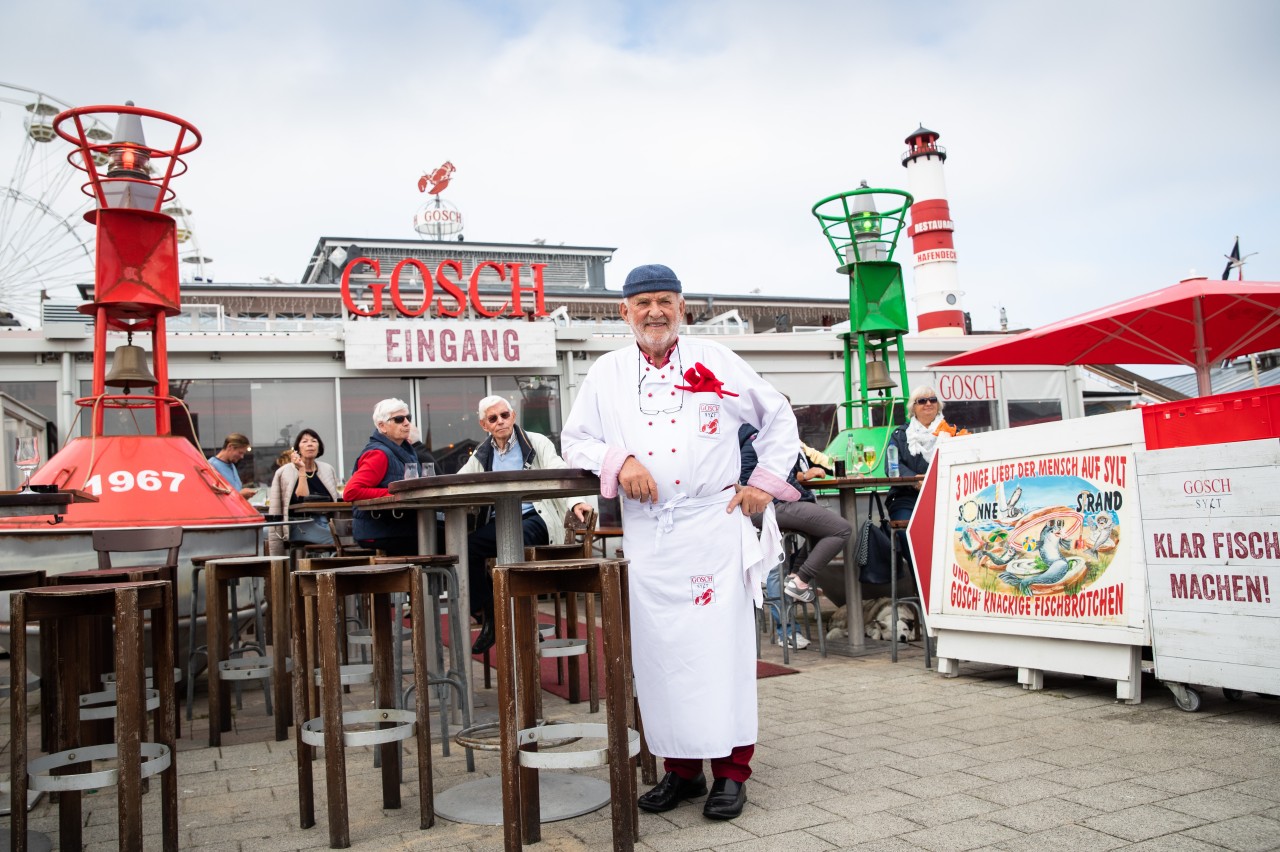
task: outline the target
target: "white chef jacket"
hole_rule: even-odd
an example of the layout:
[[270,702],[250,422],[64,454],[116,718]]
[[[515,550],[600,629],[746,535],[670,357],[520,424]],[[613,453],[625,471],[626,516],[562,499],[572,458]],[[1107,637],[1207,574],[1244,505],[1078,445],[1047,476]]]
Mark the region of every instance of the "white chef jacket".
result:
[[[777,563],[778,552],[765,553],[748,518],[739,511],[725,512],[741,470],[737,428],[745,421],[761,428],[755,443],[759,463],[749,483],[787,501],[799,495],[785,480],[800,445],[795,418],[785,398],[728,348],[709,340],[681,338],[666,365],[654,368],[634,344],[602,357],[588,372],[562,433],[563,454],[569,464],[598,472],[603,497],[618,495],[617,474],[628,455],[646,465],[657,484],[659,503],[642,503],[621,495],[624,552],[629,561],[633,671],[650,751],[663,757],[710,758],[727,756],[734,747],[753,744],[757,737],[753,604],[763,572]],[[677,390],[696,363],[708,368],[734,396]]]

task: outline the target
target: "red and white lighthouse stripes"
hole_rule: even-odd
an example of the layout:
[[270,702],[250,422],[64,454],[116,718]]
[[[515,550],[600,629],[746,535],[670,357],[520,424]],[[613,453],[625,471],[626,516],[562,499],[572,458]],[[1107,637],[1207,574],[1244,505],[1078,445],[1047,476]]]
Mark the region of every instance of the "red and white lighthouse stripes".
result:
[[909,147],[902,157],[903,166],[908,169],[910,190],[916,200],[910,211],[911,223],[907,232],[912,239],[918,329],[921,334],[944,335],[964,335],[964,318],[958,281],[957,258],[953,240],[954,225],[946,197],[943,167],[946,157],[946,149],[936,144],[939,134],[922,126],[905,140]]

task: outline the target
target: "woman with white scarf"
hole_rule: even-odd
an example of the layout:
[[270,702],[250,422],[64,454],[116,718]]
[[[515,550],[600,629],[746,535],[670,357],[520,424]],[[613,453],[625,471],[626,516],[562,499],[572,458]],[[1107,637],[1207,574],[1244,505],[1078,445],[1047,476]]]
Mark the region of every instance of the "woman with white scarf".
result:
[[[898,450],[900,474],[904,476],[924,475],[927,471],[938,442],[966,432],[949,425],[942,416],[943,403],[933,387],[923,386],[916,388],[910,395],[907,408],[909,416],[907,423],[897,427],[889,440]],[[919,490],[919,484],[893,486],[888,495],[888,511],[891,520],[908,520],[913,513]],[[900,543],[902,552],[910,559],[904,538]]]

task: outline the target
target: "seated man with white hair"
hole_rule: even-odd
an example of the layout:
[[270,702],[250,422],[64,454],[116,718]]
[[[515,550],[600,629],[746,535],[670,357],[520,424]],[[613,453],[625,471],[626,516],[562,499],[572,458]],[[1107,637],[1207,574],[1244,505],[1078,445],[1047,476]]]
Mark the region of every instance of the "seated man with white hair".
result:
[[[357,459],[355,468],[343,491],[343,498],[349,502],[387,496],[389,483],[404,479],[406,463],[418,463],[418,457],[408,441],[411,428],[411,419],[406,402],[390,397],[381,401],[375,406],[372,417],[375,429]],[[356,509],[353,513],[353,538],[363,546],[378,549],[395,556],[419,554],[416,515],[413,511],[388,511]]]
[[[567,468],[552,442],[543,435],[527,431],[517,425],[514,409],[506,398],[491,394],[478,403],[479,426],[489,435],[460,470],[460,474],[490,471]],[[481,630],[473,645],[472,654],[482,653],[494,644],[494,608],[492,580],[486,569],[486,560],[497,555],[496,527],[491,510],[485,510],[480,525],[468,538],[468,561],[472,615],[482,620]],[[563,521],[571,504],[569,498],[551,498],[523,504],[523,539],[526,546],[561,543],[563,538]],[[574,498],[573,511],[583,520],[594,507],[592,503]]]

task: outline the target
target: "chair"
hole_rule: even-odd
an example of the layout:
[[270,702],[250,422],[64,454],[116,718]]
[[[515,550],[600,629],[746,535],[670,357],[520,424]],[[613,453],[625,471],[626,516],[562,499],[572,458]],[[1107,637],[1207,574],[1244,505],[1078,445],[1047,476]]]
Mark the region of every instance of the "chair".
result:
[[366,556],[381,555],[378,551],[363,547],[356,543],[353,537],[353,519],[349,517],[335,517],[331,516],[328,520],[329,528],[334,540],[335,555],[339,557]]
[[[203,655],[208,661],[207,644],[197,645],[198,616],[207,610],[207,606],[201,607],[201,575],[209,561],[254,557],[257,553],[237,553],[195,556],[191,557],[192,569],[189,605],[189,620],[188,651],[186,672],[187,684],[185,700],[185,714],[188,721],[193,720],[194,693],[196,677],[195,658]],[[228,633],[231,639],[229,655],[234,658],[250,651],[265,655],[266,651],[263,642],[247,642],[241,639],[241,624],[239,616],[238,584],[231,587],[231,603]],[[255,636],[260,640],[266,636],[262,612],[262,602],[256,585],[251,584],[251,591]],[[274,712],[271,695],[266,679],[262,679],[265,708],[269,715]],[[239,682],[236,686],[237,710],[242,706]]]
[[[778,591],[776,596],[766,593],[765,602],[769,614],[766,620],[770,635],[774,635],[781,629],[784,664],[790,665],[790,646],[786,639],[791,633],[791,627],[798,622],[794,615],[798,608],[804,621],[805,636],[812,641],[812,631],[808,611],[809,604],[790,597],[784,591],[788,569],[800,549],[799,544],[804,538],[799,532],[784,532],[784,559],[773,570],[776,580]],[[813,621],[816,622],[820,655],[826,658],[825,631],[820,600],[816,598],[812,604],[814,612]],[[779,625],[773,624],[775,610],[778,614]],[[821,595],[821,589],[816,589],[816,594]]]
[[[175,606],[169,611],[172,616],[170,628],[176,650],[178,633],[177,628],[176,602],[178,598],[178,559],[184,535],[183,527],[159,527],[155,528],[115,529],[94,530],[91,535],[92,548],[96,551],[98,570],[108,570],[118,566],[113,565],[113,554],[166,551],[162,562],[150,561],[142,564],[118,567],[153,567],[159,569],[159,576],[171,585]],[[100,672],[110,671],[107,664],[110,654],[110,641],[93,654],[101,667]],[[183,676],[181,667],[174,669],[174,682],[180,682]],[[182,737],[180,720],[177,724],[177,736]]]
[[[633,759],[640,750],[639,733],[628,725],[631,702],[629,630],[627,599],[627,561],[593,558],[497,565],[494,572],[499,721],[503,807],[504,847],[509,852],[540,840],[540,810],[539,769],[593,767],[608,762],[614,850],[630,851],[639,835]],[[606,724],[588,723],[557,726],[536,726],[537,702],[541,692],[535,661],[534,630],[537,595],[580,592],[602,595],[605,657],[615,663],[606,667]],[[553,729],[568,735],[606,738],[607,748],[570,754],[540,752],[537,743]]]
[[[324,748],[330,847],[344,848],[350,845],[345,748],[360,745],[376,745],[381,756],[382,808],[400,808],[400,740],[416,737],[421,830],[434,824],[434,802],[431,771],[431,751],[426,690],[427,670],[423,584],[419,568],[415,564],[354,566],[317,571],[300,571],[293,573],[294,655],[304,673],[318,661],[323,683],[319,701],[310,705],[306,678],[294,678],[294,688],[300,823],[303,829],[315,825],[312,755],[316,746]],[[343,599],[357,595],[372,595],[373,649],[375,708],[344,712],[338,651],[344,620]],[[391,595],[405,592],[410,601],[416,693],[414,711],[396,708],[398,688],[394,674]],[[314,602],[316,644],[311,647],[301,616],[306,598]],[[347,726],[361,726],[360,730],[347,730]]]
[[[288,557],[282,556],[249,556],[209,560],[206,565],[206,597],[208,616],[209,747],[221,746],[221,732],[231,730],[229,697],[225,691],[222,681],[262,680],[266,692],[267,680],[273,681],[274,693],[275,740],[287,740],[289,696],[287,680],[290,663],[288,659],[287,594]],[[224,627],[228,621],[235,621],[227,606],[228,592],[243,579],[261,579],[266,587],[266,599],[272,614],[272,655],[261,653],[257,659],[233,660],[230,654],[230,636]],[[268,713],[272,713],[271,701],[267,701]]]
[[898,565],[901,554],[898,549],[899,534],[904,535],[910,521],[905,520],[891,521],[889,523],[891,532],[890,539],[890,562],[891,652],[891,661],[896,663],[898,655],[898,604],[906,604],[915,610],[924,645],[926,670],[932,668],[931,641],[927,631],[923,603],[919,593],[899,598],[897,588]]
[[[49,586],[13,592],[11,600],[11,696],[10,717],[12,734],[11,801],[24,803],[11,812],[13,849],[26,849],[28,820],[25,804],[29,791],[57,792],[61,849],[83,848],[82,792],[117,784],[118,848],[143,849],[143,780],[160,772],[161,834],[165,850],[178,850],[175,691],[171,677],[156,677],[158,715],[154,741],[145,741],[144,615],[150,611],[152,648],[156,669],[163,672],[174,667],[173,635],[163,626],[175,621],[172,586],[163,580],[112,584]],[[114,666],[117,676],[116,742],[104,745],[81,743],[76,691],[89,675],[87,656],[76,651],[90,641],[101,617],[110,620],[114,635]],[[28,761],[25,667],[28,626],[39,622],[42,646],[48,643],[55,650],[50,679],[44,683],[45,696],[53,706],[50,753]],[[93,761],[117,760],[115,769],[93,771]]]

